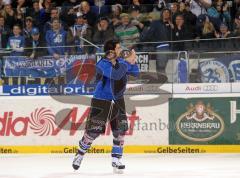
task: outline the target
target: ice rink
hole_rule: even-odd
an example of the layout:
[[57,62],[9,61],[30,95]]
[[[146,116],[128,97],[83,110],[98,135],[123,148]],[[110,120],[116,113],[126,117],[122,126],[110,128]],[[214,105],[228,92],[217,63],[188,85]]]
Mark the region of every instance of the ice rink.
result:
[[148,178],[240,178],[240,154],[141,154],[126,154],[124,157],[124,163],[127,165],[124,174],[113,174],[110,155],[106,154],[89,154],[85,156],[80,170],[74,172],[71,166],[73,155],[71,154],[44,154],[32,155],[29,154],[25,155],[0,155],[0,178],[96,178],[102,177],[105,178],[115,178],[119,177],[128,178],[141,178],[139,177]]

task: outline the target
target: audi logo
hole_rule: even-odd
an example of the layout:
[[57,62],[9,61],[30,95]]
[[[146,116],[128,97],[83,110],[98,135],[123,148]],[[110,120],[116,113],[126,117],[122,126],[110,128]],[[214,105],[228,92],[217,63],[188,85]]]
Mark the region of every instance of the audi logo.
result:
[[218,86],[216,85],[205,85],[207,86],[203,86],[203,91],[211,91],[209,92],[217,91],[218,90]]

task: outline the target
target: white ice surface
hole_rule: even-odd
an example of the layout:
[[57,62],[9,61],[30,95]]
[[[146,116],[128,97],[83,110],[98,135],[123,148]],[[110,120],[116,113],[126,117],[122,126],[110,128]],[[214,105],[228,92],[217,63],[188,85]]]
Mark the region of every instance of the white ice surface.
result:
[[113,174],[111,166],[111,158],[109,154],[88,154],[85,156],[80,169],[74,172],[71,166],[73,155],[71,154],[57,154],[53,155],[51,154],[25,155],[0,155],[0,178],[120,178],[118,177],[127,178],[202,178],[240,178],[240,154],[141,154],[125,154],[124,159],[124,163],[127,165],[124,174],[119,175]]

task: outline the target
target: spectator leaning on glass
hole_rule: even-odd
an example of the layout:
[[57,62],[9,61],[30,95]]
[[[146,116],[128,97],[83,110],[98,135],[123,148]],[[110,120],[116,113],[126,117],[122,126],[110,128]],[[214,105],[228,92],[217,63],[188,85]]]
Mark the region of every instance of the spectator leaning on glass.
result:
[[130,18],[129,14],[125,13],[123,13],[120,15],[121,21],[121,25],[116,28],[115,31],[115,35],[125,47],[130,49],[135,47],[137,42],[139,42],[139,39],[140,35],[138,29],[135,25],[131,24]]
[[11,51],[10,55],[13,56],[22,56],[24,55],[25,39],[22,35],[21,37],[21,27],[17,24],[13,26],[13,36],[9,37],[7,48],[11,49]]
[[53,18],[52,21],[52,29],[47,31],[45,38],[46,39],[48,52],[51,55],[56,59],[59,59],[61,55],[66,55],[68,54],[66,46],[67,44],[67,32],[62,29],[61,26],[60,22],[58,18]]
[[40,36],[40,32],[38,28],[34,27],[31,32],[31,38],[27,40],[26,41],[26,45],[27,49],[25,50],[26,52],[26,54],[29,58],[34,59],[47,55],[45,43],[44,42]]

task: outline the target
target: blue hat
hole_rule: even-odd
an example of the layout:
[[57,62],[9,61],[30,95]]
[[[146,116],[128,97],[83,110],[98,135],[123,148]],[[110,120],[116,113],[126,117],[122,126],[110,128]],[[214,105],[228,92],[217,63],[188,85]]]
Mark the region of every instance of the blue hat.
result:
[[39,33],[39,29],[35,27],[34,27],[31,32],[32,35],[38,35]]

